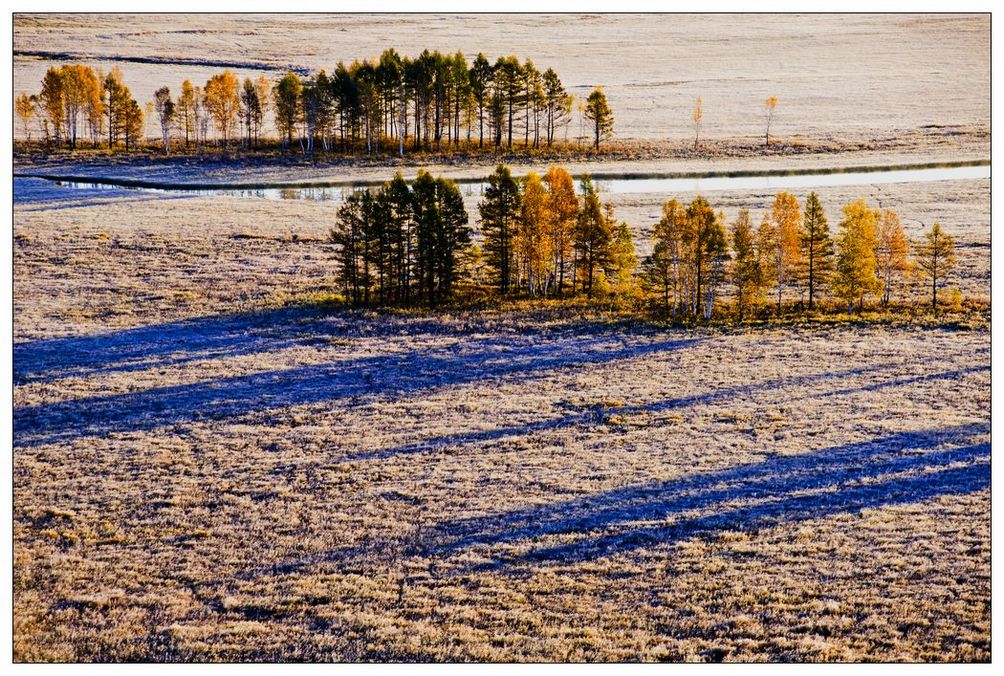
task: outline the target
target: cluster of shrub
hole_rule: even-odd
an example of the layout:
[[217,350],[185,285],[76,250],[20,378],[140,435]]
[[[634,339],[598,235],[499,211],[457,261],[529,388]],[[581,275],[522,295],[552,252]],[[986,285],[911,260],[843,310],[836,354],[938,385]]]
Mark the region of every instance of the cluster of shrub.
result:
[[[408,148],[414,151],[475,146],[512,149],[514,142],[531,149],[566,139],[575,101],[552,68],[540,71],[529,58],[522,63],[514,56],[500,57],[492,64],[482,52],[469,64],[463,53],[447,54],[426,50],[413,59],[387,48],[377,60],[339,62],[330,76],[324,69],[309,78],[290,71],[278,80],[239,78],[228,69],[212,77],[201,88],[186,80],[175,98],[167,86],[158,89],[145,114],[157,116],[164,152],[170,152],[172,137],[200,147],[208,143],[210,127],[215,127],[216,139],[224,146],[238,139],[244,148],[260,146],[264,122],[269,111],[284,148],[297,143],[304,152],[313,152],[316,146],[329,150],[377,152],[392,148],[402,156]],[[110,148],[123,141],[126,148],[135,148],[145,126],[144,109],[132,98],[117,67],[106,75],[80,63],[48,69],[38,95],[20,94],[15,103],[27,139],[36,119],[46,143],[77,148],[78,126],[94,147],[106,143]],[[594,147],[612,134],[613,116],[601,87],[597,87],[580,108],[583,118],[589,121]]]
[[611,205],[603,203],[591,178],[581,177],[578,192],[571,174],[559,167],[551,167],[543,177],[532,172],[518,179],[502,164],[489,176],[479,206],[480,242],[474,242],[460,188],[454,182],[421,172],[411,186],[399,175],[379,189],[354,191],[339,209],[331,240],[335,245],[340,280],[348,300],[355,304],[439,304],[455,296],[460,280],[470,288],[506,296],[536,297],[609,296],[652,300],[666,316],[679,320],[711,319],[726,287],[732,291],[732,308],[740,321],[775,293],[779,313],[786,296],[799,307],[812,311],[825,290],[851,312],[863,309],[866,297],[875,296],[886,306],[908,278],[917,274],[928,280],[933,309],[938,307],[937,293],[955,264],[953,239],[936,222],[918,244],[910,242],[895,211],[872,209],[861,199],[843,206],[837,234],[833,237],[818,195],[809,193],[803,207],[793,194],[780,192],[756,229],[746,208],[731,223],[701,195],[685,205],[669,199],[655,229],[653,252],[639,263],[629,225],[616,219]]

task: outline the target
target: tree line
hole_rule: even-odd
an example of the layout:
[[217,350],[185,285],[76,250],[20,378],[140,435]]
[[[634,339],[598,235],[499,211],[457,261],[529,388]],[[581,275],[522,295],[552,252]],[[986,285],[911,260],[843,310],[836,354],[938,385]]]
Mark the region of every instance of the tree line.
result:
[[916,273],[930,281],[932,307],[937,310],[937,293],[955,264],[953,239],[936,222],[920,243],[910,243],[897,212],[870,208],[861,198],[843,206],[836,236],[832,236],[822,203],[814,192],[809,193],[802,208],[794,194],[779,192],[755,229],[748,209],[741,209],[729,225],[723,212],[716,212],[705,198],[699,196],[685,206],[674,199],[666,202],[655,230],[653,252],[643,263],[642,277],[649,287],[658,292],[665,315],[675,318],[711,317],[721,288],[726,283],[732,286],[736,315],[739,320],[768,301],[768,294],[775,294],[777,312],[781,312],[786,295],[795,307],[811,311],[826,291],[850,312],[863,310],[866,296],[877,296],[882,306],[888,306],[894,295]]
[[[413,59],[388,48],[375,60],[339,62],[330,74],[323,70],[307,78],[290,71],[273,83],[263,76],[242,81],[228,69],[215,75],[200,87],[184,81],[176,98],[166,86],[157,90],[146,114],[156,115],[164,152],[169,152],[173,141],[201,147],[209,143],[210,129],[223,147],[238,143],[247,150],[260,147],[266,115],[270,113],[283,148],[298,146],[302,152],[330,151],[378,153],[382,151],[441,151],[451,148],[538,148],[566,141],[575,101],[552,68],[541,70],[528,58],[521,63],[515,56],[499,57],[493,64],[482,52],[469,64],[463,53],[447,54],[426,50]],[[116,67],[106,75],[80,63],[48,68],[39,94],[19,94],[15,106],[25,136],[30,139],[32,121],[36,119],[47,145],[77,146],[78,124],[85,125],[92,146],[124,144],[133,149],[143,134],[144,112],[123,83],[121,70]],[[591,127],[590,138],[595,149],[612,136],[614,117],[602,88],[597,86],[578,110]]]
[[[756,228],[748,209],[741,209],[731,223],[701,195],[687,204],[668,199],[653,234],[653,252],[639,264],[630,227],[616,218],[611,204],[603,204],[592,178],[583,175],[578,185],[565,169],[553,166],[542,176],[532,172],[518,179],[502,164],[488,178],[478,207],[480,239],[474,240],[460,190],[454,182],[423,173],[410,185],[399,175],[380,188],[354,191],[339,208],[330,240],[335,246],[340,282],[348,302],[359,305],[438,304],[454,298],[460,282],[502,297],[617,297],[652,301],[665,316],[675,321],[709,320],[726,304],[740,322],[769,304],[812,312],[825,295],[835,299],[850,312],[863,310],[866,297],[874,296],[886,307],[914,275],[928,280],[933,309],[938,309],[938,294],[955,264],[953,239],[936,222],[919,243],[910,242],[895,211],[873,209],[860,199],[843,206],[836,236],[831,235],[823,205],[813,191],[802,206],[793,194],[780,191]],[[720,300],[725,291],[731,291],[731,304]]]

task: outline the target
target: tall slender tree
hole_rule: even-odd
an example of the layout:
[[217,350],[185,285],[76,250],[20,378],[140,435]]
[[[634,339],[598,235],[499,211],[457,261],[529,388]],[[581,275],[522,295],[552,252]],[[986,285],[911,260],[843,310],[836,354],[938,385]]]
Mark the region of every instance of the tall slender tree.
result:
[[806,276],[808,291],[808,308],[810,312],[814,307],[814,299],[819,287],[825,282],[832,268],[833,245],[829,232],[828,224],[823,207],[816,193],[811,191],[806,200],[802,228],[800,235],[801,257],[806,266]]
[[484,53],[479,53],[471,66],[469,73],[470,89],[478,109],[477,117],[479,129],[479,140],[478,147],[482,149],[484,142],[484,131],[485,113],[489,100],[493,75],[493,68]]
[[938,308],[937,293],[939,286],[943,286],[948,275],[954,267],[956,262],[954,252],[954,238],[943,230],[939,223],[934,223],[930,231],[925,233],[923,242],[917,249],[916,259],[921,272],[931,281],[932,301],[932,308],[936,313]]
[[582,204],[577,223],[573,236],[573,247],[576,253],[577,267],[581,268],[581,286],[588,296],[593,296],[595,276],[610,263],[612,233],[611,224],[606,216],[596,188],[590,176],[586,175],[580,179],[580,191],[582,195]]
[[178,121],[179,128],[183,131],[185,139],[185,148],[188,149],[190,144],[190,139],[197,131],[195,118],[196,112],[195,89],[190,81],[186,79],[181,86],[181,92],[177,100],[176,107],[176,117]]
[[777,286],[777,311],[780,312],[782,307],[782,293],[785,286],[790,286],[797,282],[801,259],[800,238],[802,215],[797,198],[790,193],[781,192],[776,195],[771,211],[771,219],[775,228],[776,236],[773,247],[776,270],[774,275]]
[[479,210],[487,264],[493,273],[494,280],[500,292],[504,294],[513,290],[515,274],[514,265],[514,242],[521,205],[521,196],[518,184],[507,167],[500,164],[488,178],[483,200],[479,203]]
[[275,122],[283,141],[283,148],[289,148],[292,144],[294,135],[297,131],[297,126],[300,116],[303,87],[301,80],[295,72],[289,71],[277,82],[273,89],[273,106],[275,113]]

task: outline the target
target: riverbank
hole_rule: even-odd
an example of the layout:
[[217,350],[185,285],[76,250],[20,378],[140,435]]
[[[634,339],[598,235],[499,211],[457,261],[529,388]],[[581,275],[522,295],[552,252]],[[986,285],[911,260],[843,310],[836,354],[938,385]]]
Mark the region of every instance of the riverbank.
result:
[[14,158],[14,173],[115,180],[155,184],[250,185],[324,183],[367,183],[387,181],[398,170],[411,179],[421,168],[460,182],[483,178],[499,163],[510,165],[517,174],[559,163],[574,174],[590,173],[595,176],[714,175],[771,172],[837,171],[852,168],[886,168],[896,166],[970,163],[990,160],[990,134],[981,127],[928,128],[889,133],[887,139],[866,141],[815,139],[777,142],[767,149],[758,139],[742,138],[705,141],[696,152],[689,141],[620,141],[609,145],[599,154],[580,151],[530,152],[413,154],[400,158],[388,155],[372,157],[317,154],[313,157],[297,152],[268,154],[212,151],[180,155],[109,153],[105,151],[60,151],[54,154],[18,152]]

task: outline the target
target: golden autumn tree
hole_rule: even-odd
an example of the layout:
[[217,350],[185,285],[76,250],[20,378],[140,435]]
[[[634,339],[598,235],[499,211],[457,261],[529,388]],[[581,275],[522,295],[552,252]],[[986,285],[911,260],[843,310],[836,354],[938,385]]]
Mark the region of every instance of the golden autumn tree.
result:
[[[633,294],[637,287],[634,274],[638,266],[638,261],[631,231],[626,221],[622,221],[612,228],[612,235],[610,261],[611,273],[610,280],[613,292],[619,295]],[[613,222],[613,212],[611,207],[607,217]]]
[[63,74],[60,68],[50,67],[43,77],[41,91],[38,97],[41,109],[44,113],[46,136],[48,142],[51,132],[51,138],[58,144],[63,135],[64,123],[64,91]]
[[843,207],[844,218],[840,221],[837,242],[837,257],[835,274],[832,285],[834,294],[848,303],[848,312],[852,311],[854,303],[858,303],[859,313],[863,308],[864,295],[881,292],[882,284],[877,275],[878,266],[875,254],[878,241],[878,225],[881,213],[868,207],[864,200],[859,199]]
[[547,213],[553,257],[554,290],[559,294],[563,293],[565,271],[572,253],[572,239],[579,212],[579,205],[572,176],[562,167],[550,167],[543,179],[547,189],[549,203]]
[[79,121],[82,116],[86,119],[92,119],[87,113],[90,108],[99,104],[102,97],[101,90],[101,84],[93,69],[81,64],[66,64],[61,67],[61,75],[63,106],[65,118],[64,125],[71,149],[76,149]]
[[31,96],[26,93],[22,93],[15,99],[15,111],[22,124],[22,133],[29,142],[31,138],[31,133],[30,124],[35,115],[35,105]]
[[913,266],[912,262],[909,257],[909,241],[904,231],[898,213],[887,209],[882,212],[877,233],[876,260],[883,285],[882,304],[887,306],[891,298],[894,282],[909,273]]
[[553,244],[548,223],[550,219],[548,194],[539,176],[531,171],[523,181],[523,194],[521,202],[520,215],[514,244],[519,268],[518,274],[523,280],[530,295],[546,292],[546,286],[550,276],[553,253]]
[[132,107],[132,97],[129,88],[124,84],[121,69],[115,65],[102,81],[102,91],[104,114],[107,121],[108,147],[113,148],[120,137],[129,136],[129,132],[134,130],[129,128],[130,122],[135,127],[135,116]]
[[783,288],[787,285],[791,285],[797,281],[801,256],[801,233],[802,217],[800,205],[796,197],[788,192],[781,192],[776,195],[770,214],[770,219],[773,226],[773,240],[770,244],[774,261],[774,279],[777,285],[777,311],[781,312]]
[[238,79],[230,70],[224,70],[223,72],[213,76],[207,81],[204,89],[205,105],[208,112],[215,122],[223,144],[226,145],[230,137],[236,119],[240,104],[238,89]]

